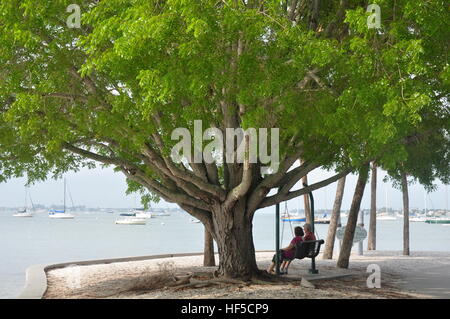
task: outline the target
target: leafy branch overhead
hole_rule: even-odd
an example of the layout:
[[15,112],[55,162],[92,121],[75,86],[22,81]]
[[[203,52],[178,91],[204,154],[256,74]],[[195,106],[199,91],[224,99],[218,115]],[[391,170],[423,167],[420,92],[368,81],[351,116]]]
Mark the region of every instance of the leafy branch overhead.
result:
[[[401,163],[408,163],[409,173],[430,185],[436,176],[448,180],[449,107],[448,100],[450,73],[448,61],[450,30],[443,21],[449,21],[450,13],[443,1],[376,1],[381,7],[381,29],[367,28],[368,14],[360,1],[190,0],[79,1],[81,16],[80,28],[68,28],[66,24],[68,1],[1,0],[0,9],[0,171],[2,180],[25,174],[33,181],[100,163],[113,166],[128,178],[131,191],[148,190],[147,202],[158,197],[177,204],[204,223],[217,240],[219,234],[231,232],[236,224],[219,216],[233,216],[235,221],[251,220],[256,210],[290,199],[333,182],[373,160],[386,170],[395,171]],[[169,152],[177,142],[170,139],[174,128],[186,128],[192,132],[195,120],[201,120],[205,128],[276,128],[280,129],[280,163],[278,171],[264,175],[260,174],[261,163],[194,162],[174,163]],[[317,168],[334,169],[334,176],[301,189],[293,189],[303,176]],[[294,165],[299,158],[303,165]]]

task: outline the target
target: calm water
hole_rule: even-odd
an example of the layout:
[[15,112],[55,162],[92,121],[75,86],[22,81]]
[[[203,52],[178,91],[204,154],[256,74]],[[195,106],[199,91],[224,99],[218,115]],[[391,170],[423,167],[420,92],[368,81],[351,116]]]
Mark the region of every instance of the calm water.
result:
[[[183,213],[173,213],[169,216],[148,219],[147,225],[117,225],[113,223],[120,213],[111,214],[102,212],[94,213],[76,213],[75,219],[69,220],[49,219],[46,213],[37,214],[32,218],[23,218],[13,217],[11,212],[0,212],[0,298],[13,298],[19,294],[25,284],[25,271],[30,265],[92,259],[113,258],[168,253],[201,252],[203,248],[203,228],[201,224],[189,223],[190,216]],[[411,251],[450,251],[450,226],[434,225],[423,223],[410,223],[411,239]],[[377,250],[402,250],[402,220],[395,221],[378,221],[377,242]],[[256,214],[254,222],[254,240],[256,250],[274,249],[275,224],[273,215],[264,212]],[[283,246],[286,246],[292,237],[289,223],[284,224]],[[316,225],[316,230],[320,238],[325,238],[328,225]]]

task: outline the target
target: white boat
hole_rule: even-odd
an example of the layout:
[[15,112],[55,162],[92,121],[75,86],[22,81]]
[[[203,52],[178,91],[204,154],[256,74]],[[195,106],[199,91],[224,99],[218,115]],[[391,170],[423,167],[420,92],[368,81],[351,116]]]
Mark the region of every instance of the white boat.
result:
[[154,218],[153,214],[150,212],[143,209],[134,209],[133,212],[136,215],[133,215],[137,218],[146,218],[144,219]]
[[193,223],[200,223],[200,220],[199,220],[195,218],[190,218],[190,222]]
[[155,217],[151,214],[153,213],[147,212],[139,212],[138,214],[137,212],[135,216],[138,218],[143,218],[148,219],[153,218]]
[[409,220],[411,222],[425,222],[426,220],[426,218],[422,217],[410,217]]
[[[31,212],[27,211],[27,206],[28,208],[27,201],[27,187],[25,187],[25,204],[24,208],[19,210],[14,214],[12,215],[15,217],[33,217],[33,215]],[[30,200],[34,211],[34,207],[33,202],[30,194]]]
[[314,223],[319,224],[330,224],[331,220],[331,217],[328,217],[328,214],[323,214],[323,216],[321,217],[316,217],[314,221]]
[[397,218],[393,216],[385,215],[381,215],[383,216],[377,216],[377,220],[397,220]]
[[76,216],[72,215],[74,214],[66,213],[66,180],[64,177],[64,206],[63,210],[50,210],[48,214],[49,218],[56,219],[72,219]]
[[72,214],[68,213],[67,214],[65,210],[50,210],[48,214],[49,218],[58,219],[73,219],[75,216]]
[[115,224],[134,225],[146,225],[146,219],[144,218],[129,217],[125,218],[119,219],[115,221]]
[[27,210],[25,209],[21,210],[20,210],[16,213],[12,215],[15,217],[33,217],[33,214],[31,212],[27,212]]

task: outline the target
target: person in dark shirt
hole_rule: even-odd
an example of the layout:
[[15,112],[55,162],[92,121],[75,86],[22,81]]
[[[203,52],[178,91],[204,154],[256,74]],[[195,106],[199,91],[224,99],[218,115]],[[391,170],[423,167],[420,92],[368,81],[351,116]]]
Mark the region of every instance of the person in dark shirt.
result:
[[[294,258],[295,253],[295,249],[297,242],[302,241],[302,237],[304,234],[302,227],[298,226],[299,227],[295,227],[294,232],[295,236],[290,243],[288,247],[281,249],[279,253],[280,263],[281,263],[280,270],[281,274],[287,274],[287,269],[290,263]],[[276,264],[276,260],[277,254],[275,254],[272,260],[272,263],[267,270],[268,273],[273,273]]]

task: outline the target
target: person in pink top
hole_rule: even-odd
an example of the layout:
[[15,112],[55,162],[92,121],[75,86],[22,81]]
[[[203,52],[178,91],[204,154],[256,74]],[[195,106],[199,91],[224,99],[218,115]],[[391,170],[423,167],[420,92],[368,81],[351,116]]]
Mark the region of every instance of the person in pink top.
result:
[[[302,236],[304,235],[303,228],[299,226],[294,228],[294,232],[295,236],[290,243],[288,247],[281,249],[279,255],[281,265],[280,270],[281,274],[287,274],[287,269],[290,263],[294,259],[296,243],[303,240]],[[272,263],[267,270],[268,273],[273,273],[276,264],[276,260],[277,254],[275,254],[272,260]]]

